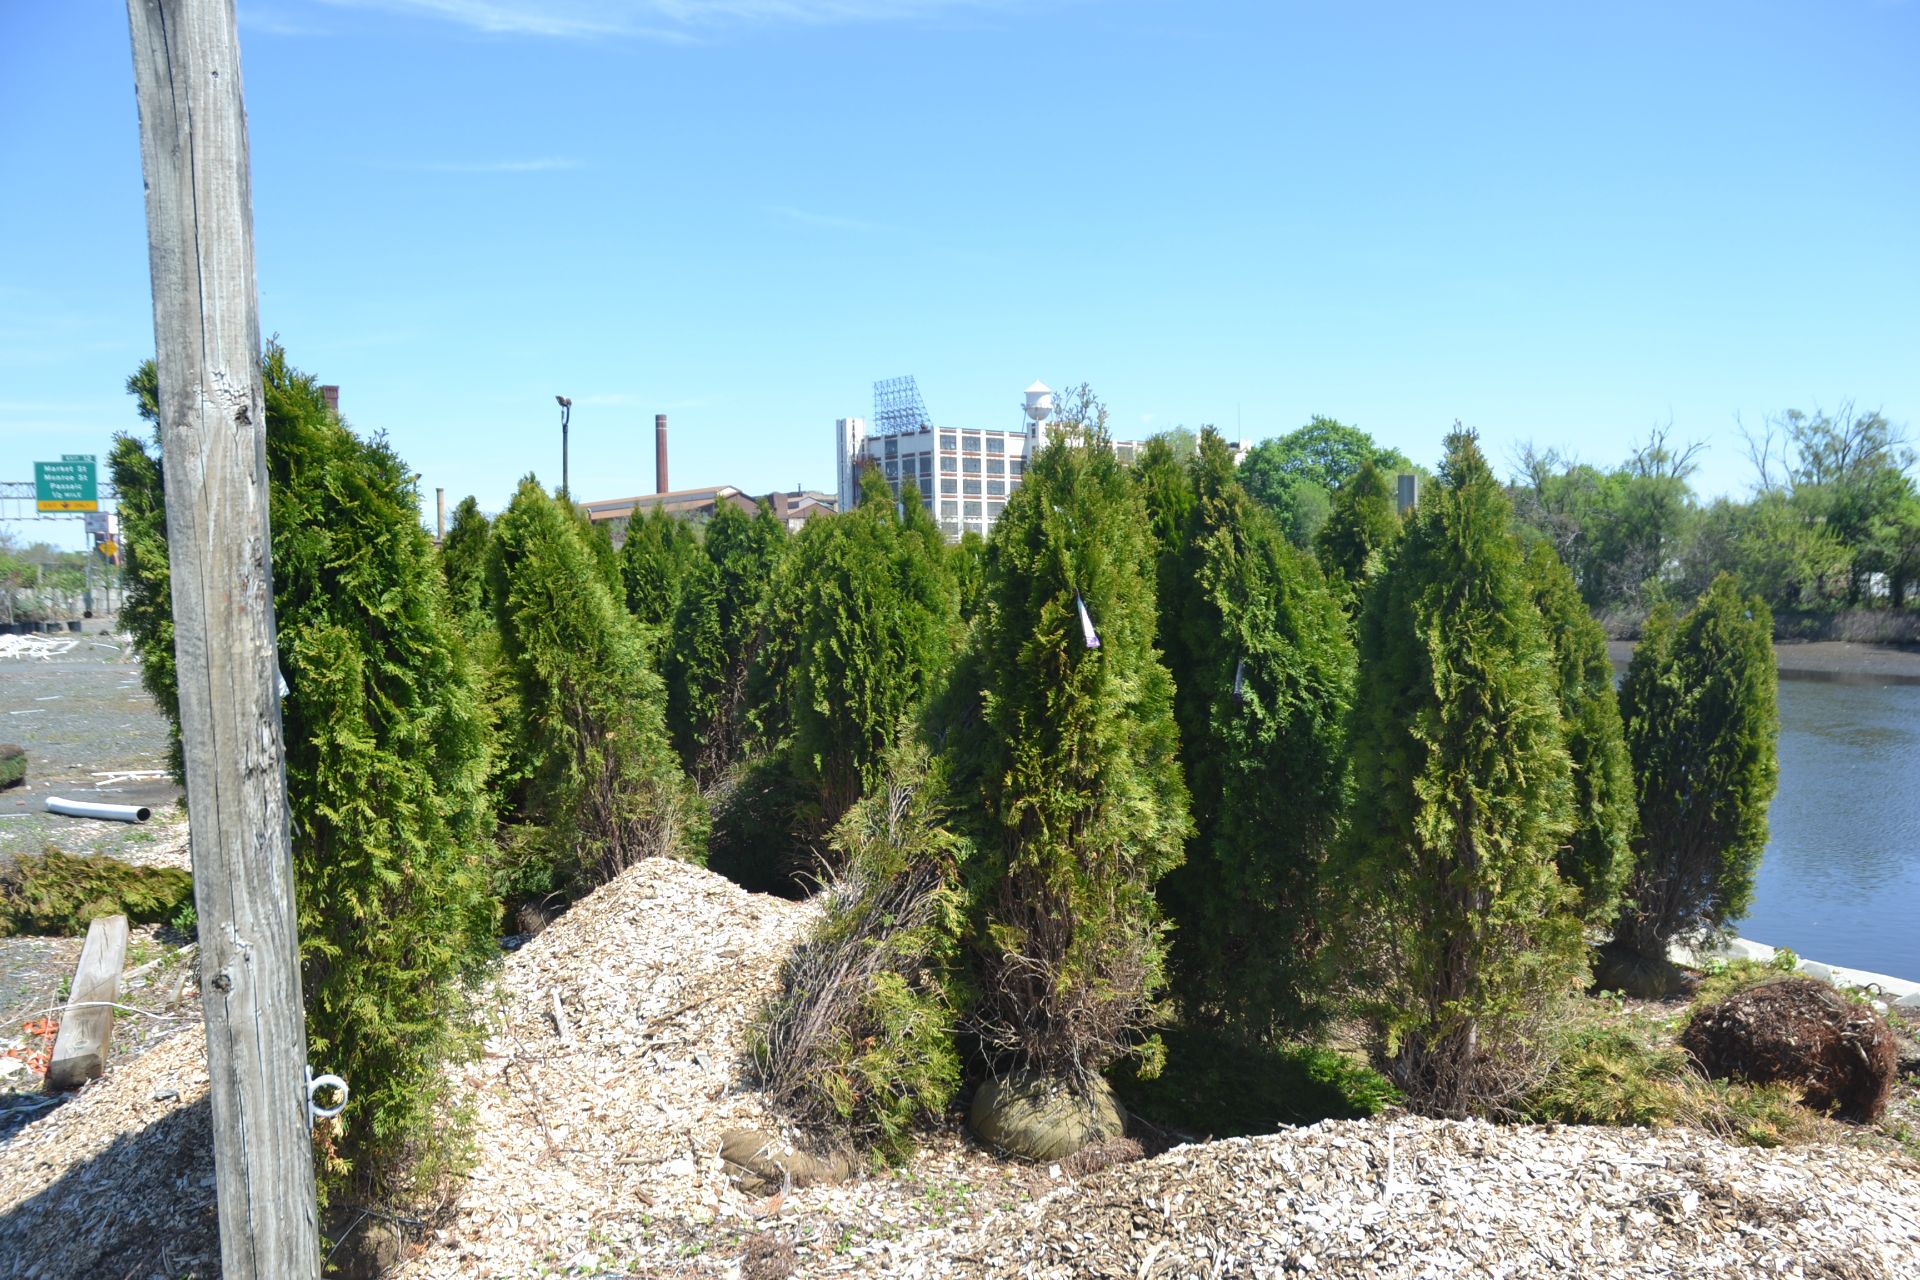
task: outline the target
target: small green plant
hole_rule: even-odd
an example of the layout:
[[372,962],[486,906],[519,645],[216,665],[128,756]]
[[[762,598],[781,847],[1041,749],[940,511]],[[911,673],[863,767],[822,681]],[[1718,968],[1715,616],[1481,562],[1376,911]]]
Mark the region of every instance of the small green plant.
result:
[[103,855],[75,856],[49,846],[42,854],[21,856],[0,870],[0,937],[28,933],[70,936],[84,933],[95,917],[119,914],[127,916],[131,924],[168,921],[192,895],[192,880],[188,872],[167,868],[136,867]]
[[1776,950],[1766,966],[1772,969],[1790,973],[1796,971],[1801,960],[1790,948],[1782,947]]
[[197,911],[195,905],[190,901],[181,906],[170,922],[171,927],[179,933],[188,936],[197,936]]

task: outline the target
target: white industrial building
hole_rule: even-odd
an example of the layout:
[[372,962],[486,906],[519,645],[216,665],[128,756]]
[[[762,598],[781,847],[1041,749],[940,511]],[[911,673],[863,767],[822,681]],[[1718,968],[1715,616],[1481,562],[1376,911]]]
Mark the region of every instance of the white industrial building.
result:
[[[987,535],[999,518],[1007,499],[1021,484],[1026,462],[1041,446],[1054,403],[1051,390],[1037,381],[1025,393],[1026,426],[1014,430],[938,427],[925,423],[889,431],[869,431],[865,418],[844,418],[836,420],[836,461],[838,466],[840,510],[849,510],[857,503],[859,470],[869,462],[879,467],[898,501],[909,481],[917,486],[923,502],[949,540],[956,541],[967,531]],[[1113,448],[1122,463],[1132,463],[1138,442],[1116,441]]]

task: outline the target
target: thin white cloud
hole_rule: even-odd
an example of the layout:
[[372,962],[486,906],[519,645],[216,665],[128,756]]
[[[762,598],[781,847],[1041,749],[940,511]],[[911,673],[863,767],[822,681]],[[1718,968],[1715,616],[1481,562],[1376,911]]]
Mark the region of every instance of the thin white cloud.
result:
[[767,212],[782,220],[806,226],[833,230],[866,233],[884,232],[892,230],[887,225],[869,220],[837,214],[818,213],[789,206],[769,206]]
[[1014,0],[321,0],[333,6],[378,10],[434,18],[489,34],[523,34],[563,38],[621,36],[683,42],[733,25],[824,25],[844,23],[911,22],[974,12],[1011,9]]

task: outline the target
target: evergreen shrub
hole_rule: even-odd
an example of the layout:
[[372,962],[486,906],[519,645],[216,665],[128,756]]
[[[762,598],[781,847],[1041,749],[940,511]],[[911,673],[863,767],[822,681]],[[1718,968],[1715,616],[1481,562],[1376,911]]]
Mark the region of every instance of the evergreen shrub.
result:
[[134,866],[103,855],[76,856],[50,846],[41,854],[18,855],[0,867],[0,937],[33,934],[72,936],[84,934],[95,917],[124,914],[132,924],[170,922],[194,901],[190,873],[172,868]]
[[1417,508],[1395,555],[1369,591],[1361,621],[1359,682],[1353,723],[1354,805],[1334,873],[1347,898],[1340,955],[1360,1012],[1375,1025],[1388,1075],[1418,1109],[1445,1116],[1500,1110],[1538,1078],[1548,1049],[1541,1027],[1584,970],[1581,931],[1554,864],[1573,826],[1572,785],[1554,686],[1552,652],[1530,594],[1507,500],[1470,434],[1455,431],[1437,483]]
[[1672,940],[1700,940],[1746,914],[1768,833],[1767,812],[1777,784],[1777,671],[1771,643],[1771,620],[1763,600],[1742,595],[1733,576],[1720,574],[1684,618],[1676,620],[1669,605],[1658,606],[1648,618],[1619,694],[1636,793],[1640,829],[1633,869],[1615,933],[1615,945],[1633,954],[1664,960]]
[[748,679],[767,640],[765,603],[787,545],[786,529],[763,504],[754,517],[724,502],[706,526],[700,555],[682,582],[663,668],[668,690],[667,723],[684,768],[704,788],[746,753],[750,736]]
[[1529,550],[1526,567],[1534,601],[1541,613],[1552,652],[1556,692],[1570,762],[1575,825],[1556,862],[1562,881],[1578,895],[1578,909],[1589,927],[1610,929],[1632,864],[1631,842],[1637,822],[1632,777],[1604,629],[1587,608],[1572,574],[1549,543],[1541,540]]
[[678,767],[665,738],[662,680],[650,666],[639,625],[616,600],[592,548],[593,535],[530,475],[494,524],[487,569],[504,660],[517,696],[517,718],[509,744],[520,783],[511,798],[515,825],[502,845],[505,856],[499,887],[512,897],[574,891],[605,881],[645,857],[670,856],[704,860],[705,806]]
[[1346,804],[1346,719],[1352,699],[1355,657],[1345,618],[1310,557],[1290,544],[1269,512],[1251,499],[1236,479],[1231,454],[1217,433],[1207,430],[1190,465],[1186,519],[1162,582],[1162,644],[1176,684],[1175,705],[1195,827],[1185,862],[1162,882],[1161,898],[1174,920],[1172,987],[1186,1023],[1224,1029],[1252,1043],[1314,1027],[1328,1011],[1316,962],[1322,938],[1322,868]]
[[979,731],[965,739],[979,755],[958,768],[980,785],[971,941],[980,999],[971,1023],[998,1070],[1033,1072],[1087,1090],[1102,1069],[1131,1049],[1157,1058],[1158,1041],[1143,1038],[1162,1016],[1166,933],[1154,897],[1155,885],[1180,860],[1191,825],[1172,708],[1172,682],[1156,651],[1153,555],[1143,503],[1096,418],[1062,431],[1028,463],[1024,483],[1009,500],[988,547],[983,610],[975,626],[976,661],[967,668],[982,680]]
[[[314,379],[293,369],[276,343],[263,358],[273,575],[292,842],[310,1060],[350,1081],[353,1093],[340,1120],[317,1130],[322,1196],[404,1197],[463,1157],[463,1113],[450,1103],[444,1066],[478,1050],[470,991],[496,952],[497,906],[488,892],[485,869],[494,814],[484,786],[490,742],[409,470],[384,442],[358,439],[327,406]],[[174,667],[150,660],[169,642],[160,620],[169,616],[164,489],[158,459],[131,437],[121,436],[112,455],[122,506],[137,513],[127,619],[158,701],[179,726]],[[154,368],[150,361],[128,383],[165,448]]]

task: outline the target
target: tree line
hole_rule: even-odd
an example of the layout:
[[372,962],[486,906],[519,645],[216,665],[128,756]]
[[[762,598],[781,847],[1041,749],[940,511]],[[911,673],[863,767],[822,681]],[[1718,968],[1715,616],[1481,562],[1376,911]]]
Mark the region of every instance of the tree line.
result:
[[[701,859],[756,888],[827,891],[824,923],[794,958],[755,1038],[756,1071],[796,1115],[843,1139],[897,1151],[972,1078],[1023,1079],[1083,1100],[1123,1058],[1151,1073],[1164,1057],[1155,1030],[1176,1020],[1252,1044],[1319,1035],[1336,1015],[1365,1019],[1380,1064],[1415,1104],[1446,1115],[1499,1108],[1537,1065],[1537,1021],[1589,979],[1595,938],[1620,967],[1661,981],[1667,942],[1738,917],[1764,840],[1775,728],[1767,604],[1721,575],[1691,608],[1658,607],[1617,701],[1602,636],[1557,545],[1532,533],[1468,432],[1448,436],[1445,460],[1404,520],[1391,497],[1392,454],[1326,464],[1325,514],[1305,539],[1261,497],[1261,472],[1204,431],[1184,459],[1162,439],[1122,466],[1096,399],[1080,394],[989,537],[947,545],[911,489],[900,503],[869,473],[856,508],[791,534],[771,513],[722,507],[699,529],[656,511],[634,519],[621,544],[530,475],[494,519],[465,499],[437,550],[418,523],[416,481],[384,442],[355,435],[276,346],[264,358],[275,589],[308,1023],[317,1059],[356,1083],[343,1123],[315,1130],[328,1195],[402,1196],[458,1155],[443,1065],[477,1049],[475,988],[506,916],[528,925],[646,857]],[[177,722],[157,422],[154,440],[116,440],[132,630],[149,687]],[[129,382],[150,423],[157,403],[151,364]]]

